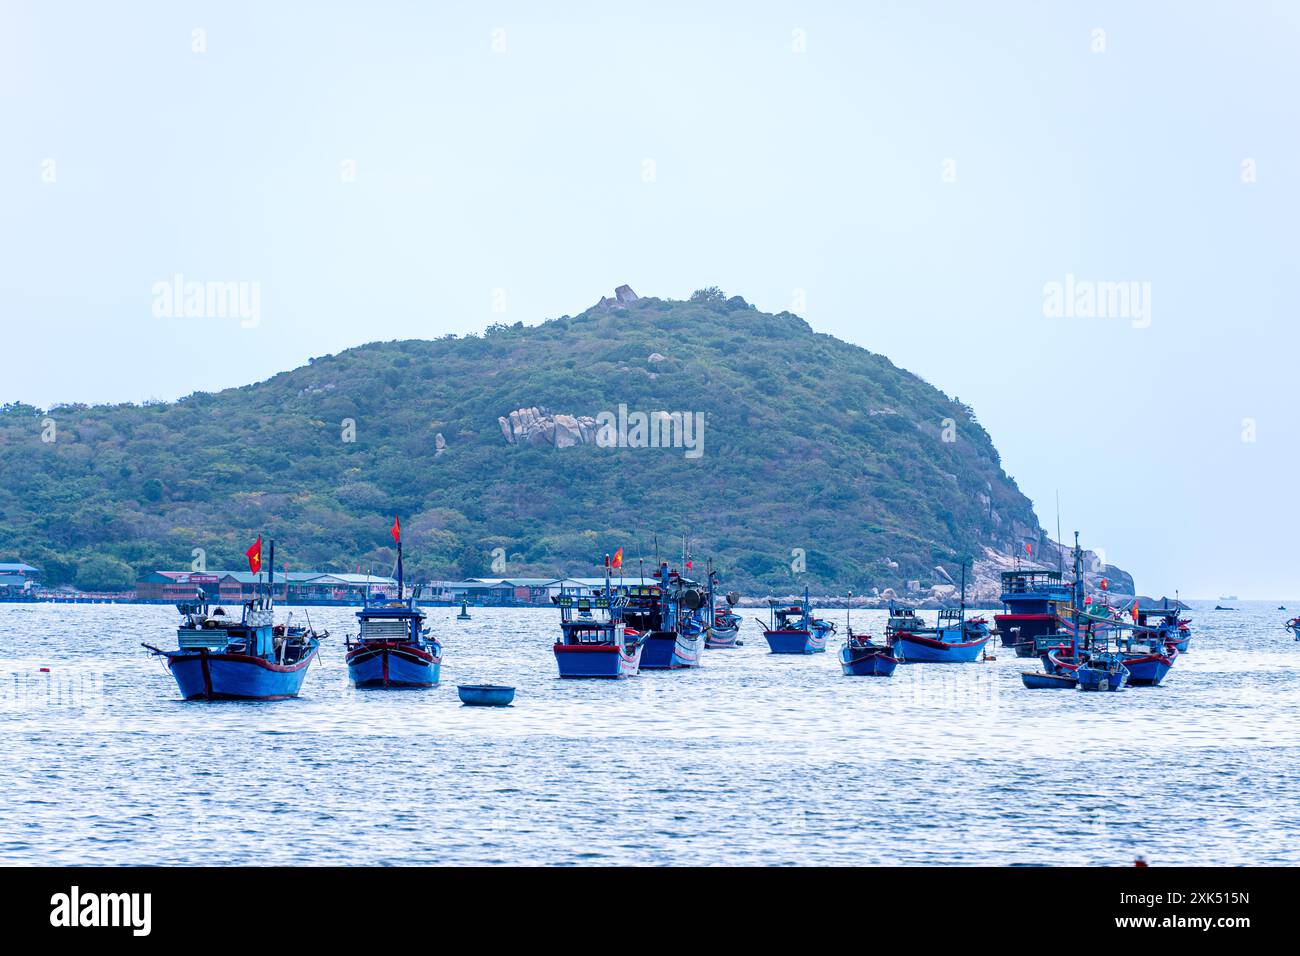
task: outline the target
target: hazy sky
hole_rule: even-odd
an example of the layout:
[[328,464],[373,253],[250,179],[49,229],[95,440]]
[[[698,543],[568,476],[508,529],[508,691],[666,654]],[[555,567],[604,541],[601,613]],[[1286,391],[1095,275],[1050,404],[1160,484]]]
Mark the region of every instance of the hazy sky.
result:
[[[1142,592],[1275,597],[1300,594],[1297,259],[1300,212],[1300,3],[637,3],[614,15],[611,3],[0,3],[0,402],[140,401],[238,385],[369,340],[433,336],[580,312],[624,281],[639,293],[676,298],[713,283],[770,311],[796,310],[819,329],[882,353],[973,407],[1050,530],[1059,489],[1064,526],[1135,574]],[[180,274],[188,280],[258,282],[259,319],[157,317],[153,286]],[[1121,316],[1045,315],[1045,284],[1135,282],[1150,292]]]

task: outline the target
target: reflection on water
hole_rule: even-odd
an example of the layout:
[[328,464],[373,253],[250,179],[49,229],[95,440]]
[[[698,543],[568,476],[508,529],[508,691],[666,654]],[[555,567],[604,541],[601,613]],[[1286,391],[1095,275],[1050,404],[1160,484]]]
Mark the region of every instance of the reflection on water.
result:
[[[167,607],[0,605],[0,791],[0,864],[517,863],[1127,864],[1139,853],[1159,864],[1298,863],[1300,735],[1295,724],[1300,688],[1292,681],[1300,653],[1274,603],[1244,603],[1235,614],[1195,606],[1193,645],[1161,687],[1107,695],[1023,690],[1018,672],[1031,664],[1000,650],[994,663],[902,666],[889,680],[841,677],[834,652],[806,657],[771,657],[753,620],[746,620],[743,648],[707,652],[703,669],[610,682],[559,681],[550,649],[558,615],[541,609],[474,609],[472,622],[455,622],[456,608],[429,610],[445,648],[442,686],[429,691],[357,691],[348,684],[340,644],[353,619],[348,609],[312,608],[311,619],[334,632],[298,700],[264,703],[182,703],[170,675],[138,643],[167,644],[174,636],[175,612]],[[492,710],[460,706],[454,684],[503,682],[518,687],[515,707]],[[854,612],[854,629],[881,629],[883,612]]]

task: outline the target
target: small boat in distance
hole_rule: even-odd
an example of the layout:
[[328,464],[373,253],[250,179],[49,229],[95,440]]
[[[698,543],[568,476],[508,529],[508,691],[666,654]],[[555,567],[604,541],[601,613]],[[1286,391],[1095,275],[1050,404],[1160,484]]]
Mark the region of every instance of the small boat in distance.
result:
[[397,567],[398,591],[396,600],[385,600],[373,603],[368,588],[362,610],[358,611],[359,633],[354,641],[350,636],[345,643],[345,659],[351,680],[358,688],[428,688],[439,683],[442,647],[429,633],[425,626],[426,614],[416,606],[417,593],[405,596],[400,520],[395,519],[391,533],[397,543]]
[[561,640],[552,645],[560,678],[594,678],[617,679],[635,676],[639,673],[645,644],[640,632],[629,625],[624,616],[629,600],[625,592],[616,593],[610,584],[607,557],[605,593],[593,595],[560,593],[551,599],[561,611]]
[[[143,645],[154,654],[164,657],[184,700],[247,700],[268,701],[296,697],[319,648],[319,637],[308,627],[274,626],[274,545],[272,541],[266,592],[245,603],[238,623],[227,616],[223,608],[211,609],[205,592],[199,588],[195,601],[176,604],[183,621],[177,632],[178,649],[165,651],[148,644]],[[251,570],[257,575],[261,568],[261,537],[247,553]]]
[[802,601],[798,604],[778,607],[778,602],[769,599],[770,621],[764,628],[764,635],[772,654],[808,654],[825,652],[828,636],[836,630],[833,623],[814,617],[807,586]]
[[850,590],[846,610],[846,642],[839,655],[843,676],[875,676],[888,677],[892,675],[899,662],[887,645],[875,643],[868,634],[857,635],[852,629],[850,620],[852,593]]

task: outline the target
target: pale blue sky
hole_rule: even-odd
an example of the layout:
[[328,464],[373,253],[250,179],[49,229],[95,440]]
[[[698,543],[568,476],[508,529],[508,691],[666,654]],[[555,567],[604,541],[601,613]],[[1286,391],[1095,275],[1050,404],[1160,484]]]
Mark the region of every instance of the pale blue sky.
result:
[[[816,328],[882,353],[973,406],[1049,529],[1059,488],[1065,527],[1135,574],[1144,592],[1275,597],[1299,593],[1296,251],[1300,204],[1300,3],[650,3],[611,14],[608,3],[0,3],[0,401],[135,401],[239,385],[365,341],[470,332],[498,320],[532,322],[582,310],[624,281],[641,293],[676,298],[713,283],[770,311],[797,308]],[[179,272],[192,279],[259,281],[262,317],[256,330],[231,319],[156,319],[151,286]],[[1152,283],[1151,327],[1138,330],[1126,319],[1046,319],[1042,286],[1069,273],[1082,279]],[[192,52],[194,28],[206,29],[207,52]],[[1241,182],[1244,159],[1255,160],[1258,182]],[[343,161],[356,161],[356,182],[341,182]],[[1245,418],[1256,421],[1257,441],[1241,441]],[[505,290],[505,315],[492,312],[495,289]],[[1094,28],[1105,30],[1105,52],[1092,52]],[[493,51],[494,29],[504,29],[505,52]]]

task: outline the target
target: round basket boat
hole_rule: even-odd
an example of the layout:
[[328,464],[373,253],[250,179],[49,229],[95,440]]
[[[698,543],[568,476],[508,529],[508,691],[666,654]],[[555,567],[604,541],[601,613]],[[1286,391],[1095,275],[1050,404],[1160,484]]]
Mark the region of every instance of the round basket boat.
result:
[[476,706],[509,706],[513,701],[515,694],[515,688],[510,686],[490,685],[458,685],[458,692],[460,699],[465,705]]

